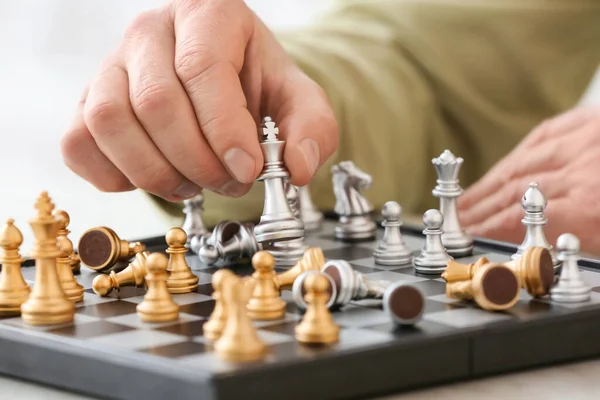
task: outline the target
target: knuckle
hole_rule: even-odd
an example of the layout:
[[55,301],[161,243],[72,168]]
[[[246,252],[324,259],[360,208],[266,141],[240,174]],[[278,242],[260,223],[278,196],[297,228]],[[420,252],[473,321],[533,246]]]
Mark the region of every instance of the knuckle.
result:
[[222,187],[230,178],[226,172],[220,166],[210,165],[198,165],[191,169],[187,175],[192,182],[201,187],[211,190],[216,190]]
[[60,141],[60,150],[66,164],[71,170],[83,153],[83,148],[85,144],[87,133],[85,129],[72,129],[65,132]]
[[159,14],[159,10],[148,10],[137,15],[129,24],[125,30],[124,36],[127,38],[132,38],[147,35],[149,31],[155,28]]
[[114,102],[108,101],[91,104],[87,103],[84,112],[84,119],[89,128],[91,133],[94,134],[110,135],[115,130],[111,129],[117,124],[124,121],[126,117],[125,112],[121,106]]
[[176,73],[181,80],[184,86],[196,77],[201,75],[205,71],[209,69],[215,62],[214,50],[207,44],[198,41],[196,38],[188,37],[181,42],[178,46],[175,58],[174,66]]
[[161,165],[152,169],[142,170],[130,177],[130,181],[137,187],[146,191],[157,194],[167,194],[169,195],[182,183],[183,179],[168,165]]
[[172,102],[174,98],[173,89],[168,86],[168,84],[158,81],[151,82],[147,79],[142,79],[136,89],[135,87],[132,99],[132,106],[136,111],[145,115],[152,115],[163,110],[166,106]]

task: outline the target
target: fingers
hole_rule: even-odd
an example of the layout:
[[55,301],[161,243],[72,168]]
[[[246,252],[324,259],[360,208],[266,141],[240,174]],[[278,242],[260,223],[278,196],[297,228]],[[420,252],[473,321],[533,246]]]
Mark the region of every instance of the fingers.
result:
[[[204,136],[218,158],[232,176],[242,183],[249,184],[254,181],[262,169],[263,163],[262,153],[259,144],[256,122],[247,108],[246,99],[238,76],[244,63],[254,61],[244,59],[246,45],[251,37],[253,29],[253,17],[243,2],[233,1],[196,2],[192,5],[176,7],[174,11],[175,47],[175,71],[189,97]],[[192,2],[181,2],[186,5]]]
[[472,226],[465,228],[468,233],[473,236],[514,243],[522,241],[525,230],[521,222],[523,215],[523,209],[519,203],[515,203],[493,215],[481,222]]
[[87,97],[88,90],[87,87],[77,107],[77,109],[71,125],[63,136],[60,143],[62,155],[66,165],[70,169],[76,174],[93,185],[99,190],[106,192],[120,192],[132,190],[135,188],[131,183],[103,153],[99,149],[89,131],[84,121],[83,112],[84,105]]
[[[178,201],[198,192],[198,188],[186,179],[165,159],[141,126],[132,111],[129,100],[129,87],[127,74],[123,68],[116,63],[108,63],[91,85],[83,112],[84,120],[99,149],[127,178],[133,185],[146,191],[171,201]],[[105,176],[97,178],[103,182],[111,177]]]
[[[238,183],[224,167],[203,136],[191,103],[175,72],[173,61],[175,53],[174,33],[172,22],[164,11],[152,11],[140,15],[130,27],[126,36],[124,62],[129,76],[129,97],[135,115],[156,146],[172,166],[199,189],[200,187],[234,196],[244,195],[251,186]],[[209,102],[214,100],[208,97],[202,100]]]

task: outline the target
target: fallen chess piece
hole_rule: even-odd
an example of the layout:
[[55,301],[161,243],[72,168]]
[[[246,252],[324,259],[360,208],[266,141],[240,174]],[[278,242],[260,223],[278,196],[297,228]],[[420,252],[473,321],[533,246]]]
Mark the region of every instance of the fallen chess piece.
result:
[[212,235],[207,239],[207,243],[202,246],[198,251],[198,256],[201,261],[208,265],[215,265],[224,266],[235,263],[244,258],[250,259],[255,253],[261,250],[261,245],[257,242],[253,233],[253,225],[250,223],[242,223],[229,221],[224,227],[225,229],[217,236],[211,239]]
[[187,235],[186,245],[190,247],[192,238],[197,237],[204,237],[209,233],[203,221],[202,216],[204,209],[204,197],[203,193],[200,193],[190,199],[183,200],[183,211],[185,215],[184,221],[181,227]]
[[343,161],[331,168],[333,184],[333,189],[336,201],[334,211],[339,217],[338,223],[335,228],[335,237],[340,240],[347,241],[370,240],[376,237],[376,226],[371,214],[374,208],[372,204],[361,194],[361,190],[369,188],[372,181],[372,177],[361,170],[351,161]]
[[198,287],[199,278],[193,274],[190,267],[187,262],[185,256],[188,250],[185,246],[187,240],[187,236],[185,232],[182,228],[172,228],[166,234],[165,239],[168,246],[166,253],[169,254],[169,258],[167,270],[169,274],[167,281],[167,286],[171,294],[178,294],[194,292]]
[[279,287],[275,281],[275,261],[273,256],[267,251],[258,251],[252,258],[252,265],[255,271],[252,275],[252,279],[257,283],[247,305],[248,316],[254,320],[271,320],[280,319],[284,317],[286,309],[286,302],[280,298],[280,294]]
[[0,236],[0,245],[3,250],[3,254],[0,260],[2,267],[0,271],[0,317],[18,316],[21,312],[21,305],[27,301],[31,292],[31,289],[24,279],[22,273],[21,267],[24,260],[19,253],[19,249],[23,242],[23,237],[21,232],[14,224],[14,219],[8,219],[5,224]]
[[444,217],[440,211],[435,209],[430,209],[423,214],[423,221],[425,228],[422,233],[425,235],[425,244],[421,250],[420,254],[413,259],[413,264],[416,271],[425,274],[435,274],[442,273],[445,269],[448,263],[454,259],[448,254],[442,242],[443,226]]
[[276,275],[274,279],[277,285],[280,290],[286,287],[292,286],[296,279],[302,274],[307,271],[319,271],[326,262],[323,252],[321,248],[308,248],[304,253],[302,257],[293,267],[286,271]]
[[[522,256],[514,260],[501,264],[510,268],[517,276],[520,283],[520,287],[526,289],[528,293],[534,297],[540,297],[548,294],[554,282],[554,269],[551,256],[548,250],[542,247],[532,247],[525,250]],[[491,262],[487,258],[483,257],[471,264],[461,264],[456,261],[450,261],[441,277],[448,282],[464,281],[472,279],[476,271]]]
[[482,309],[490,311],[499,311],[508,309],[514,306],[520,297],[520,283],[518,278],[511,268],[502,264],[488,263],[477,269],[470,280],[447,282],[446,287],[446,291],[447,297],[470,302],[473,301]]
[[115,271],[111,271],[108,275],[100,274],[95,277],[92,283],[92,290],[99,296],[104,297],[108,295],[114,290],[118,291],[121,287],[125,287],[129,286],[134,287],[146,287],[145,277],[148,272],[146,268],[146,263],[147,257],[150,253],[147,251],[144,252],[136,254],[134,259],[128,266],[128,267],[117,273]]
[[145,244],[138,242],[131,243],[120,239],[118,235],[111,229],[107,227],[95,227],[84,232],[80,239],[78,244],[79,256],[84,265],[97,272],[107,272],[111,270],[119,270],[126,267],[135,254],[145,251]]
[[239,229],[240,222],[228,220],[224,220],[215,225],[215,226],[211,232],[204,235],[197,235],[192,237],[189,246],[191,252],[198,254],[201,248],[206,245],[215,245],[216,242],[225,242],[235,234]]
[[412,263],[413,252],[405,243],[401,234],[401,228],[402,224],[401,220],[402,210],[401,206],[397,202],[391,201],[385,203],[382,212],[384,232],[384,236],[374,251],[374,260],[375,264],[388,266],[397,265],[406,265]]
[[589,301],[591,297],[591,287],[585,284],[582,280],[580,276],[578,264],[580,247],[580,241],[574,234],[567,233],[562,235],[558,238],[556,247],[559,253],[559,257],[562,262],[562,270],[557,284],[551,290],[551,299],[556,302],[563,303],[576,303]]
[[329,291],[330,283],[323,273],[315,272],[306,277],[303,283],[302,291],[305,293],[304,300],[307,305],[306,311],[300,323],[295,328],[295,337],[300,342],[310,344],[331,344],[339,342],[339,336],[340,328],[334,321],[328,308],[327,303],[332,294]]
[[148,289],[141,303],[136,306],[136,310],[140,320],[146,323],[159,323],[179,320],[179,305],[174,302],[168,290],[167,285],[168,272],[167,271],[168,259],[163,253],[151,253],[146,260],[147,275],[145,277],[146,284]]
[[401,326],[412,326],[418,323],[422,318],[425,307],[425,294],[417,287],[408,283],[399,281],[389,285],[383,295],[382,302],[384,311],[388,314],[394,324]]

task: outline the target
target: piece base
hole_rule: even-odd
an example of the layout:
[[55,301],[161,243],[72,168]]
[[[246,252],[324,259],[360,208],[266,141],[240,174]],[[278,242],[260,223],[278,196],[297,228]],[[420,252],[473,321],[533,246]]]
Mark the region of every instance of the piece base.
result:
[[305,329],[302,325],[298,325],[295,331],[295,336],[298,341],[302,343],[311,344],[333,344],[339,342],[339,328],[323,329]]
[[381,251],[375,250],[373,255],[375,264],[377,265],[390,266],[396,266],[411,265],[413,258],[413,253],[392,253],[385,251]]
[[250,302],[247,306],[247,316],[253,320],[274,320],[281,319],[284,317],[286,309],[286,303],[283,301],[265,306],[259,303],[254,303]]
[[577,303],[586,302],[591,299],[591,289],[587,287],[576,287],[562,288],[558,286],[550,290],[550,297],[553,302],[562,303]]

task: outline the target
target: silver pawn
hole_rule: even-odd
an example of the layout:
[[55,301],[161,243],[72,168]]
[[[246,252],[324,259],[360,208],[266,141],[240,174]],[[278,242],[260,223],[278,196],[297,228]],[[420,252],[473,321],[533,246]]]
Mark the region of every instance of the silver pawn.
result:
[[571,233],[567,233],[562,235],[558,238],[556,246],[559,253],[559,257],[562,262],[562,270],[557,285],[552,288],[550,292],[552,300],[556,302],[569,303],[585,302],[590,300],[591,296],[591,287],[587,285],[581,280],[579,272],[578,263],[580,247],[580,243],[577,237]]
[[437,185],[432,192],[434,196],[440,199],[440,210],[444,217],[442,241],[449,255],[456,257],[465,256],[472,254],[473,248],[473,240],[463,229],[460,224],[458,217],[456,200],[464,193],[460,186],[458,177],[460,169],[463,163],[463,158],[457,157],[449,150],[445,150],[439,157],[432,160],[438,176]]
[[545,236],[543,228],[548,222],[544,214],[544,211],[547,205],[547,200],[539,188],[538,183],[532,182],[522,198],[521,202],[525,215],[521,222],[526,228],[526,232],[525,237],[522,243],[518,248],[516,253],[511,256],[513,260],[521,257],[525,250],[532,247],[543,247],[549,250],[552,257],[553,264],[556,271],[562,262],[557,257],[552,245],[550,245]]
[[300,238],[304,236],[304,226],[301,220],[294,215],[285,196],[284,181],[289,178],[289,174],[283,163],[283,155],[285,142],[278,139],[279,130],[269,116],[263,119],[263,132],[264,140],[260,143],[265,161],[263,171],[257,180],[265,183],[265,196],[263,212],[259,223],[255,226],[254,231],[257,242],[262,243]]
[[226,265],[234,263],[243,258],[250,258],[261,249],[261,245],[257,243],[253,233],[253,225],[249,223],[237,223],[238,230],[232,235],[222,236],[220,240],[213,240],[210,244],[206,244],[200,248],[198,255],[199,259],[204,263],[208,265]]
[[448,254],[442,242],[441,237],[443,231],[442,227],[444,218],[441,212],[435,209],[430,209],[424,213],[423,220],[425,227],[423,233],[425,236],[425,243],[419,255],[413,259],[413,264],[416,271],[425,274],[438,274],[444,271],[449,261],[453,260],[453,257]]
[[[277,266],[294,266],[303,256],[308,247],[304,240],[304,236],[300,238],[282,241],[279,241],[268,244],[263,244],[264,249],[269,251],[274,258]],[[286,180],[284,185],[285,187],[286,198],[295,217],[300,217],[299,197],[297,188]]]
[[297,187],[299,195],[299,201],[300,217],[304,224],[305,231],[316,231],[321,229],[323,222],[324,217],[322,212],[317,209],[311,199],[309,189],[307,186],[300,186],[302,187]]
[[202,216],[204,209],[203,205],[204,203],[204,198],[202,193],[199,194],[189,199],[183,200],[183,211],[185,214],[185,218],[181,228],[187,233],[187,241],[186,245],[190,246],[191,242],[194,237],[203,237],[209,233],[203,221]]
[[215,225],[212,231],[204,235],[193,237],[190,243],[190,250],[195,253],[198,254],[201,248],[206,245],[215,245],[217,241],[223,243],[227,241],[238,232],[240,223],[236,221],[224,220]]
[[385,203],[382,212],[384,231],[384,235],[378,246],[374,251],[374,263],[380,265],[405,265],[411,263],[413,256],[412,250],[408,248],[403,239],[401,233],[401,228],[402,224],[401,220],[402,210],[401,206],[395,201],[390,201]]

